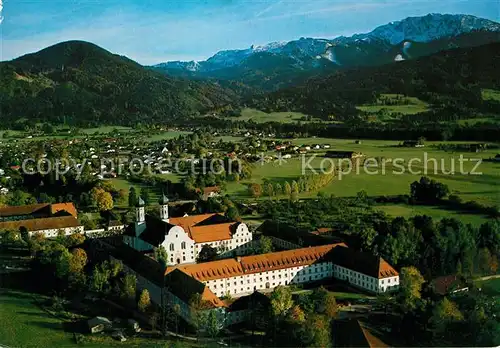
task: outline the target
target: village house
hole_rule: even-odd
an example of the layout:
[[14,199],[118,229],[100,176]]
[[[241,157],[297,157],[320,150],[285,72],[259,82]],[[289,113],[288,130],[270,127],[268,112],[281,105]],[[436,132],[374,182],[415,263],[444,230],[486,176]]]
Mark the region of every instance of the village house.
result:
[[216,249],[220,255],[245,255],[250,249],[253,237],[246,224],[229,220],[225,216],[216,213],[177,217],[169,217],[169,202],[167,197],[163,196],[160,201],[160,217],[145,214],[144,200],[140,199],[136,211],[136,222],[127,228],[123,237],[126,244],[140,251],[151,251],[156,247],[163,247],[169,254],[168,264],[172,265],[188,263],[194,263],[203,247],[207,245]]
[[205,187],[202,189],[196,189],[197,194],[198,193],[201,193],[201,198],[206,201],[209,198],[215,197],[220,195],[221,190],[220,187],[216,186],[211,186],[209,187]]
[[46,204],[38,204],[19,206],[12,206],[0,208],[0,230],[12,230],[26,232],[31,236],[35,233],[43,233],[47,238],[56,237],[61,230],[66,235],[84,232],[84,228],[79,222],[77,218],[77,212],[73,203],[68,203]]
[[365,156],[361,153],[353,151],[328,151],[325,153],[325,157],[331,158],[348,159],[353,159],[362,157]]

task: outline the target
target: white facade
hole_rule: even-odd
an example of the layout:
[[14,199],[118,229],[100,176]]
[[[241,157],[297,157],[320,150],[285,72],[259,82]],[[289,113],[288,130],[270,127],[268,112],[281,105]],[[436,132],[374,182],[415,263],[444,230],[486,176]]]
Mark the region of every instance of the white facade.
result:
[[331,262],[316,262],[314,264],[259,272],[212,280],[202,281],[216,296],[221,297],[228,295],[234,297],[238,297],[250,294],[257,290],[262,291],[270,291],[280,285],[300,284],[317,281],[324,279],[333,277],[340,280],[343,280],[356,287],[375,293],[380,293],[396,289],[399,285],[399,276],[395,276],[379,279],[336,265]]
[[[166,263],[170,266],[181,264],[195,263],[198,256],[204,246],[207,245],[216,249],[221,257],[241,255],[246,255],[251,249],[253,237],[246,224],[242,223],[237,223],[234,233],[228,232],[228,239],[200,242],[196,242],[196,238],[192,239],[188,233],[180,226],[172,226],[165,235],[164,240],[161,245],[168,252],[169,258]],[[155,246],[141,239],[140,235],[146,230],[147,226],[145,221],[144,206],[136,207],[136,217],[137,221],[134,225],[135,236],[123,236],[123,242],[139,251],[143,251],[152,250]],[[169,223],[168,203],[160,205],[160,217],[165,223]]]
[[235,255],[246,255],[251,248],[253,237],[252,233],[249,230],[247,225],[241,222],[237,227],[235,233],[231,235],[231,239],[213,241],[207,242],[195,243],[196,257],[204,246],[208,245],[213,248],[216,249],[221,256],[230,256],[232,252],[234,256]]
[[394,276],[380,279],[363,274],[338,265],[334,265],[334,277],[337,279],[343,280],[356,287],[358,287],[371,292],[379,293],[392,290],[399,286],[399,276]]
[[195,243],[187,234],[182,227],[178,226],[174,226],[168,232],[162,245],[168,253],[169,258],[168,265],[173,265],[187,263],[194,263],[199,252],[195,247]]
[[59,231],[63,231],[66,237],[72,234],[77,233],[83,234],[84,232],[84,227],[82,226],[78,226],[76,227],[70,227],[54,229],[50,229],[34,231],[28,231],[28,235],[31,237],[35,234],[39,233],[43,234],[46,238],[50,238],[57,237],[59,232]]
[[271,290],[280,285],[301,284],[328,278],[333,276],[333,264],[330,262],[319,262],[313,264],[254,273],[246,274],[232,277],[206,281],[202,281],[216,296],[221,297],[229,294],[233,297],[237,297],[250,294],[257,290]]

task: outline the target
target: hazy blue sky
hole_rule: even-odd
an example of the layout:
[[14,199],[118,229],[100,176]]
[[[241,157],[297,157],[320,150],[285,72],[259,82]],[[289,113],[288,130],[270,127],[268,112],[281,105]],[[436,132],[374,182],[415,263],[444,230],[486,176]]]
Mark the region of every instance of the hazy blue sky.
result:
[[470,14],[498,21],[500,16],[499,0],[471,0],[467,1],[447,0],[400,0],[326,1],[322,0],[294,1],[261,0],[257,1],[225,0],[180,0],[176,1],[158,0],[4,0],[0,32],[1,38],[0,59],[5,60],[38,50],[61,41],[76,39],[93,42],[115,53],[125,55],[143,64],[151,64],[169,60],[197,60],[204,59],[223,49],[246,48],[253,44],[263,44],[274,41],[292,40],[302,37],[317,37],[332,38],[337,36],[370,31],[377,26],[410,16],[418,16],[430,13],[459,13]]

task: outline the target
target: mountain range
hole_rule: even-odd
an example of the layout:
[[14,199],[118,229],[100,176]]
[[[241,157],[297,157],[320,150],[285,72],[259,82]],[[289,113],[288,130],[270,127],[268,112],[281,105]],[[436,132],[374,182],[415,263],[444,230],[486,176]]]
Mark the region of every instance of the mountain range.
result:
[[252,46],[246,49],[221,51],[204,61],[192,61],[186,62],[176,61],[157,64],[153,69],[175,76],[210,78],[229,80],[238,80],[251,86],[269,90],[275,90],[295,83],[314,74],[322,74],[345,68],[379,65],[420,57],[451,48],[475,46],[500,41],[500,24],[489,20],[467,15],[430,14],[422,17],[411,17],[381,26],[366,34],[357,34],[350,37],[341,36],[333,39],[305,38],[288,42],[276,42],[261,46]]
[[81,41],[67,41],[46,48],[38,52],[22,56],[11,61],[0,63],[0,111],[4,125],[9,124],[15,129],[15,123],[24,120],[37,120],[58,123],[66,122],[73,124],[98,125],[104,123],[134,124],[149,120],[161,121],[167,119],[186,118],[234,101],[239,98],[231,91],[210,82],[192,81],[165,76],[144,67],[126,57],[116,55],[92,43]]
[[429,15],[424,17],[410,18],[380,27],[369,33],[337,38],[332,40],[304,38],[286,43],[274,43],[245,50],[222,51],[204,62],[172,62],[154,67],[145,67],[126,57],[114,54],[92,43],[81,41],[63,42],[0,64],[0,112],[2,116],[2,126],[16,129],[32,122],[68,123],[84,126],[97,126],[101,124],[121,124],[132,125],[144,122],[161,122],[169,120],[185,120],[194,116],[228,110],[236,110],[239,105],[253,106],[262,110],[295,110],[322,117],[334,114],[344,119],[358,116],[357,105],[376,100],[379,93],[403,93],[420,98],[435,106],[458,105],[465,107],[481,108],[481,88],[500,89],[499,60],[500,24],[471,16]]

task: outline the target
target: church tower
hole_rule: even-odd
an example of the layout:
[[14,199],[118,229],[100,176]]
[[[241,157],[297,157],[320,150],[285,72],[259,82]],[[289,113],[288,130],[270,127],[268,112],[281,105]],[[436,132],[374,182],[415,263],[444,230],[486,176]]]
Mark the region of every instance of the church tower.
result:
[[168,203],[169,201],[167,197],[163,194],[160,200],[160,216],[161,220],[166,221],[164,222],[169,222],[169,213],[168,208],[169,210]]
[[136,220],[137,224],[143,224],[145,221],[145,204],[144,200],[140,197],[139,196],[138,201],[136,208]]

